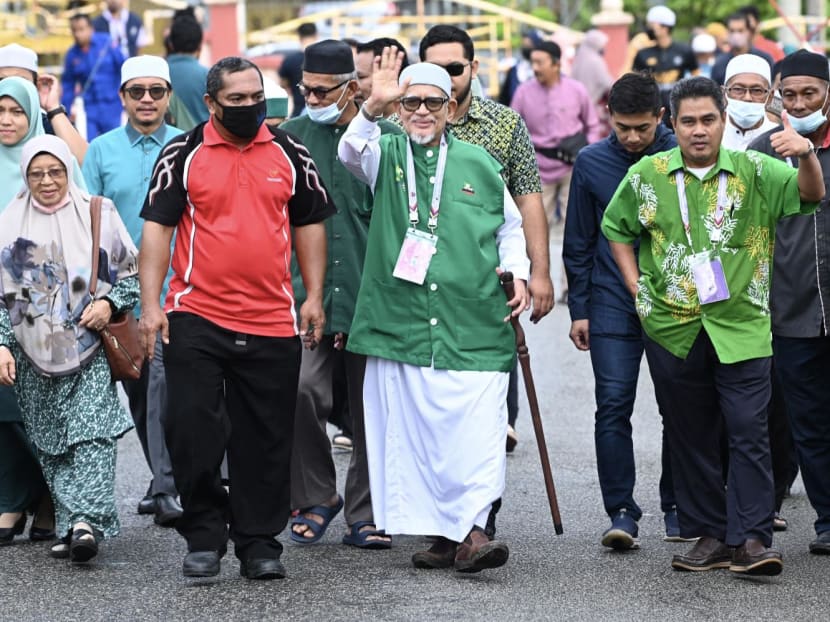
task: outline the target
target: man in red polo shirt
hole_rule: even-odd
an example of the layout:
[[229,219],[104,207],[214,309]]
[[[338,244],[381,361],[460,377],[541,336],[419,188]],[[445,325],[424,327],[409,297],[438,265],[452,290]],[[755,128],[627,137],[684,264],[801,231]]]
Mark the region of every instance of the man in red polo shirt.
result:
[[[141,215],[145,220],[141,247],[142,331],[150,357],[156,334],[161,330],[168,391],[168,410],[164,428],[184,512],[176,527],[189,546],[183,565],[184,576],[204,577],[218,574],[229,536],[234,542],[242,576],[252,579],[283,578],[286,572],[279,559],[283,547],[274,538],[285,527],[289,514],[289,467],[300,359],[300,337],[311,348],[321,338],[325,321],[322,299],[326,260],[325,220],[335,209],[305,146],[284,132],[263,125],[266,109],[261,73],[251,62],[232,56],[221,60],[208,71],[206,102],[211,119],[169,142],[159,155]],[[308,295],[296,318],[290,268],[293,246]],[[173,274],[163,312],[158,301],[170,258],[170,241],[176,231],[172,262]],[[230,494],[222,486],[219,467],[227,450]]]

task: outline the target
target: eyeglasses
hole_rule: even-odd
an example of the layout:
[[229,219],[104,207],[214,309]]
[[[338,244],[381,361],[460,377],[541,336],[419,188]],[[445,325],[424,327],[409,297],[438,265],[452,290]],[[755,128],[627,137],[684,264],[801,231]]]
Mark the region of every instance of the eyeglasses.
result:
[[726,91],[729,96],[734,99],[743,98],[748,91],[752,99],[756,100],[764,98],[768,95],[770,89],[765,89],[761,87],[753,87],[749,88],[735,85],[727,88]]
[[139,101],[144,98],[145,93],[149,92],[151,98],[156,101],[161,99],[168,93],[169,89],[165,87],[161,86],[144,87],[140,86],[132,86],[123,90],[134,100]]
[[410,112],[416,112],[423,104],[429,112],[436,112],[441,109],[448,100],[448,98],[436,97],[428,97],[424,98],[412,97],[404,97],[399,101],[404,109]]
[[455,77],[459,76],[463,74],[466,68],[471,63],[452,62],[445,65],[438,65],[440,66],[447,71],[447,72],[451,77]]
[[320,87],[309,87],[301,82],[296,85],[300,93],[304,98],[308,98],[312,93],[318,99],[322,99],[331,92],[341,87],[350,80],[346,80],[330,88]]
[[27,177],[30,182],[39,183],[43,181],[47,174],[53,181],[61,181],[66,175],[66,171],[62,168],[58,167],[54,167],[46,170],[32,170],[27,173]]

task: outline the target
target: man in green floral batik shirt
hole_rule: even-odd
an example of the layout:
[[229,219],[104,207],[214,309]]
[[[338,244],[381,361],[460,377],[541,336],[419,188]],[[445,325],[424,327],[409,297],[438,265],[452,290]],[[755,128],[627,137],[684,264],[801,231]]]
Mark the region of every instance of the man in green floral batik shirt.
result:
[[[772,137],[772,147],[782,156],[800,158],[798,170],[760,153],[731,151],[720,147],[726,119],[724,93],[708,78],[690,78],[675,85],[669,99],[679,147],[641,160],[629,170],[606,210],[601,226],[635,302],[646,336],[646,354],[673,451],[672,461],[681,537],[701,537],[688,554],[673,556],[672,568],[697,571],[728,567],[732,572],[757,575],[778,575],[783,567],[780,553],[771,549],[774,496],[766,418],[770,392],[771,333],[769,307],[770,269],[777,221],[786,216],[812,212],[824,193],[821,169],[808,140],[794,131],[784,117],[784,129]],[[728,481],[724,488],[720,438],[725,428],[729,441]],[[639,265],[631,244],[640,238]]]

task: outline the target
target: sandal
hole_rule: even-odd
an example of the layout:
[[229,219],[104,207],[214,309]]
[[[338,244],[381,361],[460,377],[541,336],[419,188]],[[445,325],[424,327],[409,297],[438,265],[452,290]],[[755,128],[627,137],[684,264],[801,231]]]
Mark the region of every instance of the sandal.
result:
[[69,558],[74,563],[84,563],[95,557],[98,552],[98,538],[94,532],[86,529],[74,529],[71,538],[69,549]]
[[[300,510],[299,515],[292,519],[290,537],[292,541],[302,544],[310,544],[319,541],[325,533],[331,521],[340,511],[343,507],[344,503],[342,496],[338,495],[338,501],[336,505],[332,507],[321,505],[314,506]],[[304,525],[312,532],[313,536],[309,538],[305,534],[296,533],[293,528],[297,525]],[[306,514],[313,514],[321,517],[323,522],[319,523],[311,518],[304,516]]]
[[[375,524],[371,521],[358,521],[349,527],[349,531],[342,537],[342,543],[364,549],[380,550],[383,549],[390,549],[392,545],[391,538],[384,531],[375,529],[361,531],[362,528],[370,525],[374,528]],[[385,540],[369,540],[370,537],[380,537],[389,538]]]
[[68,559],[70,554],[70,536],[68,535],[59,540],[59,541],[50,547],[49,556],[55,559]]

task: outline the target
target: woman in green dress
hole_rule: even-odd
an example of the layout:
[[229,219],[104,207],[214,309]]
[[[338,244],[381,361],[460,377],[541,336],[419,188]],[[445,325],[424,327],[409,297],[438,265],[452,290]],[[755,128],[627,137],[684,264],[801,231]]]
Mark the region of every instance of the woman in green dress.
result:
[[[20,166],[26,185],[0,216],[0,385],[15,386],[26,431],[34,446],[55,506],[56,530],[63,540],[52,550],[53,557],[68,557],[74,562],[85,562],[97,555],[100,538],[116,536],[120,529],[114,495],[117,439],[132,427],[132,420],[120,404],[98,333],[115,313],[130,311],[138,301],[137,251],[113,204],[105,198],[102,209],[98,275],[91,275],[92,238],[89,195],[74,184],[72,158],[67,145],[60,138],[44,135],[31,140],[24,146]],[[96,301],[89,298],[89,278],[97,278]]]

